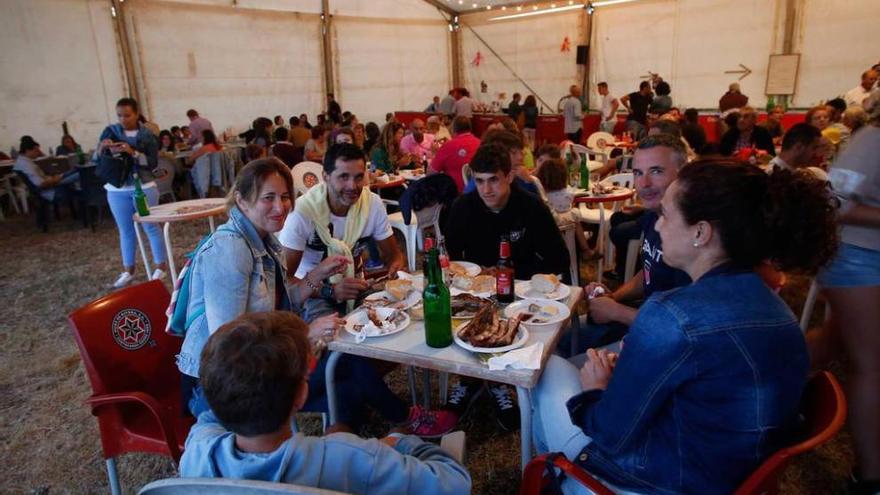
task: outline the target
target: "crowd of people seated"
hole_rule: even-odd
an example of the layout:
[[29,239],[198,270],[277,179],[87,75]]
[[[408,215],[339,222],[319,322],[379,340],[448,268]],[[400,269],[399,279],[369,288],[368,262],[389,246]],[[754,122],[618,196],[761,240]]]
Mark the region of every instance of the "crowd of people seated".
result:
[[[610,237],[618,252],[616,266],[605,274],[617,288],[591,282],[583,288],[590,315],[587,324],[567,330],[535,389],[532,416],[534,440],[540,452],[561,452],[623,493],[729,493],[772,452],[790,441],[809,370],[843,354],[849,357],[850,424],[858,462],[852,493],[875,493],[880,486],[880,286],[880,98],[873,68],[855,89],[807,111],[805,122],[783,127],[784,105],[771,106],[764,123],[736,83],[718,101],[726,127],[717,144],[708,142],[696,110],[675,108],[670,84],[656,74],[619,99],[601,82],[601,129],[613,131],[619,109],[627,110],[626,130],[637,140],[629,157],[638,203],[610,216]],[[428,175],[445,175],[456,196],[442,229],[450,258],[490,266],[497,262],[499,239],[510,239],[517,279],[568,271],[569,257],[559,226],[574,223],[581,258],[591,254],[588,238],[573,207],[567,165],[556,142],[536,147],[534,97],[514,94],[506,113],[481,136],[474,135],[471,118],[477,104],[463,87],[431,102],[428,121],[363,123],[328,94],[326,110],[311,124],[306,115],[258,117],[244,134],[246,163],[227,192],[228,220],[193,253],[186,336],[178,360],[186,408],[196,419],[180,467],[183,476],[238,477],[288,482],[357,493],[468,493],[472,482],[466,469],[426,439],[451,431],[485,395],[502,430],[518,430],[521,418],[510,386],[461,377],[453,382],[448,402],[436,411],[407,405],[383,381],[388,369],[366,358],[344,356],[337,367],[338,415],[321,439],[292,432],[291,423],[297,411],[327,411],[326,348],[369,285],[360,275],[364,258],[376,259],[392,277],[407,264],[391,228],[385,203],[368,187],[372,174],[418,168]],[[120,154],[130,156],[149,205],[159,202],[154,174],[158,154],[193,147],[188,163],[223,147],[210,121],[189,109],[189,125],[159,131],[140,114],[137,102],[125,97],[116,104],[117,121],[102,132],[93,160]],[[815,275],[831,310],[824,327],[804,337],[791,312],[766,278],[766,268]],[[119,233],[123,271],[113,286],[129,285],[134,275],[133,177],[105,187]],[[45,176],[32,161],[42,154],[38,143],[23,138],[16,166],[47,196],[66,195],[76,176]],[[583,142],[581,89],[573,85],[563,105],[568,139]],[[296,200],[291,169],[304,160],[321,163],[322,180]],[[378,441],[357,436],[371,409],[387,423],[390,434]],[[164,276],[167,255],[157,226],[145,225],[159,279]],[[627,245],[641,238],[639,270],[630,280],[622,280]],[[64,136],[57,154],[82,152],[72,136]],[[569,478],[561,485],[565,494],[590,493]],[[597,173],[616,173],[622,157]]]

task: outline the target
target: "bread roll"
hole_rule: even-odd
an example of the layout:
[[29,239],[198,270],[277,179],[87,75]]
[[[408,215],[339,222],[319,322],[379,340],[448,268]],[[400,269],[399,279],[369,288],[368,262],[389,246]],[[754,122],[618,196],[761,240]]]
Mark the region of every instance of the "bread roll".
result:
[[474,278],[473,286],[472,290],[477,293],[490,292],[495,292],[495,277],[487,275],[479,275]]
[[398,280],[388,280],[385,284],[385,290],[391,297],[395,301],[400,301],[406,298],[409,293],[413,288],[411,280],[396,279]]
[[448,269],[449,273],[455,276],[467,276],[467,270],[460,264],[456,262],[450,262]]
[[474,282],[474,278],[466,275],[456,275],[453,279],[453,286],[459,289],[467,291],[472,290]]
[[536,274],[531,277],[531,286],[534,290],[543,294],[553,293],[559,286],[560,282],[557,276],[552,274]]

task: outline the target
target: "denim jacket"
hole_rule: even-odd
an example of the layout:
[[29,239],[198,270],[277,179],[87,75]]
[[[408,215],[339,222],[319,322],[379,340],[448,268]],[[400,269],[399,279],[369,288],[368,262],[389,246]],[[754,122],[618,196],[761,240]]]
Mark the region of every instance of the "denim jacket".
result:
[[[158,167],[158,159],[159,143],[155,135],[147,128],[141,124],[139,124],[137,135],[133,138],[127,137],[121,124],[115,123],[107,126],[102,132],[99,139],[99,143],[106,139],[110,139],[116,142],[120,141],[124,141],[129,144],[132,148],[143,154],[146,160],[146,167],[141,163],[137,168],[138,174],[144,183],[153,180],[154,176],[152,171]],[[93,159],[97,160],[97,154]]]
[[281,266],[281,280],[286,280],[284,264],[279,262],[281,249],[274,236],[268,235],[265,242],[260,238],[251,222],[236,206],[229,210],[229,221],[219,227],[194,255],[191,266],[192,274],[189,303],[187,311],[190,315],[202,312],[188,327],[177,363],[180,372],[193,377],[198,377],[200,354],[210,335],[222,325],[247,312],[270,311],[276,309],[290,309],[290,297],[285,286],[280,307],[276,308],[276,266]]
[[785,444],[793,432],[809,366],[804,338],[789,308],[753,272],[721,267],[714,269],[689,286],[655,294],[645,302],[631,328],[607,389],[586,391],[570,399],[567,405],[573,422],[591,438],[575,462],[619,487],[651,493],[676,494],[680,493],[729,494],[770,454]]

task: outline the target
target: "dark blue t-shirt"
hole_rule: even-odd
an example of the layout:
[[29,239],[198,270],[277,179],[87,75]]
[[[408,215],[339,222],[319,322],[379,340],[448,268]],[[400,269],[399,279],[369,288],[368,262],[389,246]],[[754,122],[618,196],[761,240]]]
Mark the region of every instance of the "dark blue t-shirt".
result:
[[654,228],[659,215],[652,211],[647,211],[640,217],[639,221],[644,237],[644,241],[642,245],[644,298],[647,299],[653,292],[665,291],[690,284],[692,282],[688,274],[681,270],[673,268],[664,263],[660,235]]

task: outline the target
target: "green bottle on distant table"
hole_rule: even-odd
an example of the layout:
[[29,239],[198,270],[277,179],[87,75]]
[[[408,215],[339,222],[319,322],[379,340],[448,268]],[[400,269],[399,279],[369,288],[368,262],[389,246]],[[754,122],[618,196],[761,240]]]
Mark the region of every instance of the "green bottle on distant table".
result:
[[587,154],[581,154],[580,169],[579,168],[580,182],[580,188],[586,190],[588,193],[590,190],[590,172],[588,168],[587,161]]
[[143,190],[138,174],[134,173],[134,178],[135,186],[134,199],[137,212],[140,217],[150,216],[150,213],[146,196]]

